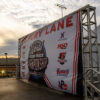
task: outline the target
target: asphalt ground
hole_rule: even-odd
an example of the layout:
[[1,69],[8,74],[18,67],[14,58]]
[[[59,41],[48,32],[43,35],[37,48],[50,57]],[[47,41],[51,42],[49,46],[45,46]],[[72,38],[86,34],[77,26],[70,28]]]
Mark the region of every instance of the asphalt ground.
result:
[[17,78],[17,80],[14,78],[1,78],[0,81],[0,100],[83,100],[83,97],[75,96],[71,94],[64,93],[51,89],[43,85],[38,84],[34,82],[30,82],[23,80],[18,80]]

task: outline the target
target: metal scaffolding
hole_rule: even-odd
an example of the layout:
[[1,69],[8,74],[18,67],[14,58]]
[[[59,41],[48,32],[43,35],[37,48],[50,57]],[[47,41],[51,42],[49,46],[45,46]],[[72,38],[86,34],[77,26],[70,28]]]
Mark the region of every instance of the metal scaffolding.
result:
[[82,53],[83,69],[83,75],[84,79],[83,82],[84,88],[84,92],[85,100],[95,100],[96,97],[95,94],[97,95],[98,94],[97,98],[98,96],[99,98],[100,90],[99,85],[100,83],[99,78],[100,74],[99,70],[99,66],[98,51],[97,35],[96,17],[95,7],[93,7],[89,5],[86,6],[80,9],[80,13],[81,27],[82,49]]
[[[100,76],[99,65],[98,50],[97,33],[96,16],[95,8],[96,10],[96,8],[89,5],[86,5],[86,6],[72,13],[74,13],[80,11],[80,20],[81,28],[80,26],[81,30],[82,50],[82,56],[83,72],[83,80],[84,92],[85,100],[95,100],[95,97],[98,97],[99,99],[97,100],[100,100],[100,81],[99,76]],[[20,66],[17,71],[17,75],[18,79],[20,77],[19,72],[20,74],[19,70],[20,72]],[[20,49],[20,45],[19,46],[19,50],[21,50]],[[19,56],[21,52],[19,51]],[[96,94],[97,96],[94,95]]]

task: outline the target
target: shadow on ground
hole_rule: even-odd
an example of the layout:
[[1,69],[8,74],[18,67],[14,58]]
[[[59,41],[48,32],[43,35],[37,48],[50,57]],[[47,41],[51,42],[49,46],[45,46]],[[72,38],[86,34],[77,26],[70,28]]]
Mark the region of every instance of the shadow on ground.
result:
[[4,78],[0,79],[0,100],[82,100],[82,97],[77,96],[73,96],[73,95],[56,91],[46,87],[42,85],[31,82],[24,81],[20,80],[16,80],[15,78],[5,78],[3,79]]

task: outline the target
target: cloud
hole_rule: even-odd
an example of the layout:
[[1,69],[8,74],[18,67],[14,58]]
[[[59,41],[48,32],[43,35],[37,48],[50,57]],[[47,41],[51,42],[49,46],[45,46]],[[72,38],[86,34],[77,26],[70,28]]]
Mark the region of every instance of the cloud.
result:
[[6,45],[7,44],[6,41],[12,39],[10,40],[15,40],[15,41],[19,38],[29,33],[30,32],[34,31],[33,30],[30,26],[29,28],[29,25],[26,25],[17,21],[12,18],[8,16],[7,17],[3,15],[0,15],[0,43],[1,41],[0,46]]
[[0,46],[0,56],[4,54],[6,51],[8,54],[9,55],[17,55],[18,49],[18,43],[16,39],[16,41],[14,40],[6,40],[5,43],[6,41],[6,45]]
[[6,52],[10,55],[15,55],[16,57],[18,50],[18,39],[27,34],[33,31],[32,27],[31,27],[28,25],[20,22],[16,20],[13,20],[15,19],[9,16],[1,15],[0,16],[0,55],[4,54]]
[[96,10],[97,14],[97,18],[98,26],[100,23],[100,15],[99,11],[100,7],[100,1],[98,0],[35,0],[35,3],[34,0],[19,0],[21,1],[15,0],[1,0],[0,3],[0,49],[1,49],[0,53],[7,52],[8,50],[9,54],[17,55],[17,47],[18,43],[17,42],[18,38],[19,38],[34,31],[35,30],[56,20],[62,17],[61,14],[61,9],[55,5],[59,4],[57,3],[62,4],[67,8],[67,10],[63,10],[63,14],[64,16],[76,10],[87,4],[89,4],[96,7],[97,8]]

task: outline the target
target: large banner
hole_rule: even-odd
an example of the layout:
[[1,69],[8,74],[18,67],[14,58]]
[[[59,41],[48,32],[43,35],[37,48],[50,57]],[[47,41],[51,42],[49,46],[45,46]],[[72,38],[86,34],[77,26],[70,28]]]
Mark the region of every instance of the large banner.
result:
[[53,24],[51,24],[28,35],[19,39],[20,47],[20,70],[21,78],[28,79],[29,79],[30,76],[33,76],[31,77],[38,80],[42,78],[43,78],[48,86],[51,88],[53,88],[62,91],[74,94],[77,94],[77,85],[78,67],[79,49],[80,31],[80,13],[78,12],[73,14],[72,14],[52,23]]

